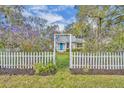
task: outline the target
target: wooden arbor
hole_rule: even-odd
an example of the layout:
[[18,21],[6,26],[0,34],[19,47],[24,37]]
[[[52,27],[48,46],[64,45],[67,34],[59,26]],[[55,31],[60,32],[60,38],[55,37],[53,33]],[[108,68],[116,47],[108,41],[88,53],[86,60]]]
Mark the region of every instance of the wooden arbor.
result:
[[[72,67],[72,35],[71,34],[54,34],[54,50],[53,51],[54,51],[54,56],[56,56],[56,38],[58,35],[60,38],[61,36],[69,36],[69,54],[70,54],[70,69]],[[54,59],[54,60],[56,60]],[[55,58],[55,57],[54,57]]]

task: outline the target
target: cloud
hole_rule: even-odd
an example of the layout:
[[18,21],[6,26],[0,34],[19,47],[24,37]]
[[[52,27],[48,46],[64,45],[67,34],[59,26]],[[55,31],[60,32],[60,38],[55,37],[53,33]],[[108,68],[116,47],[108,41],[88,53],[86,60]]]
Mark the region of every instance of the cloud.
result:
[[61,21],[65,19],[61,16],[56,14],[48,13],[42,13],[38,15],[40,16],[40,17],[47,20],[49,24],[54,23],[58,21]]
[[41,12],[48,12],[48,7],[46,6],[33,6],[29,8],[28,11],[34,14],[37,14]]
[[23,12],[23,15],[26,16],[36,16],[33,14],[37,14],[42,11],[47,11],[48,7],[47,9],[47,6],[41,6],[35,5],[37,6],[26,6],[26,8]]
[[48,21],[49,24],[59,21],[65,20],[64,19],[62,16],[55,13],[50,12],[48,11],[48,7],[46,6],[29,6],[31,7],[27,7],[29,8],[23,12],[23,15],[26,16],[37,16],[42,18]]
[[24,11],[23,14],[25,16],[37,16],[42,18],[48,21],[48,25],[51,24],[55,24],[59,25],[60,30],[64,30],[64,29],[67,24],[71,24],[71,23],[76,21],[76,18],[73,16],[68,19],[66,19],[61,15],[58,14],[57,11],[61,11],[65,10],[69,8],[74,8],[73,4],[72,6],[68,5],[70,6],[64,5],[62,6],[57,6],[55,7],[54,5],[52,9],[49,9],[48,6],[31,6],[27,8],[28,9]]
[[76,22],[76,18],[74,17],[69,18],[71,19],[66,20],[64,19],[58,22],[55,23],[59,25],[59,29],[60,31],[64,31],[65,27],[69,24],[74,23],[72,22]]
[[59,21],[60,21],[64,20],[63,16],[53,13],[45,12],[41,12],[35,11],[35,15],[34,15],[34,11],[33,13],[29,11],[24,11],[23,14],[23,16],[27,16],[26,17],[30,16],[37,16],[42,18],[48,21],[49,24]]
[[43,11],[48,10],[48,7],[44,5],[40,6],[41,5],[35,5],[37,6],[33,6],[29,9],[32,10],[39,10],[37,11],[41,10],[45,10]]
[[74,5],[62,5],[60,6],[59,6],[53,9],[50,10],[53,12],[62,11],[68,8],[74,8]]
[[57,22],[59,23],[66,24],[64,25],[70,24],[74,22],[76,22],[76,18],[74,16],[68,19],[64,19],[60,21]]
[[27,11],[33,14],[33,16],[36,16],[42,12],[48,12],[48,7],[46,6],[41,6],[35,5],[37,6],[31,6],[27,8]]

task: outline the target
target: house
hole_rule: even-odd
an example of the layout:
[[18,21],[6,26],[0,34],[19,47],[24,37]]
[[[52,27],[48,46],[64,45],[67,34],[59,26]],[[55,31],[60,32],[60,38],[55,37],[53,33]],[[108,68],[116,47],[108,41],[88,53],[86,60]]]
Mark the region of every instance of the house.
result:
[[[64,52],[68,49],[69,49],[70,44],[69,46],[70,38],[70,36],[65,34],[66,35],[63,35],[59,34],[61,35],[56,35],[56,47],[55,47],[58,52]],[[76,38],[75,36],[71,36],[72,48],[73,49],[78,49],[83,47],[84,39],[80,38]]]

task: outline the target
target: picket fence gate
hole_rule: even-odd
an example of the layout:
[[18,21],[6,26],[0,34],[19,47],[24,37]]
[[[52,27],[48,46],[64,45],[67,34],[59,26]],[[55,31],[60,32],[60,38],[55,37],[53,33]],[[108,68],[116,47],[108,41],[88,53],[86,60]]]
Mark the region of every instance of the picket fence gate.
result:
[[124,52],[107,52],[91,53],[85,53],[77,52],[73,52],[72,55],[72,62],[70,64],[70,68],[81,68],[96,69],[124,69]]
[[50,62],[53,62],[55,65],[55,56],[53,52],[0,52],[0,68],[13,68],[24,69],[28,69],[33,68],[33,65],[37,63],[41,63],[45,65],[46,65]]

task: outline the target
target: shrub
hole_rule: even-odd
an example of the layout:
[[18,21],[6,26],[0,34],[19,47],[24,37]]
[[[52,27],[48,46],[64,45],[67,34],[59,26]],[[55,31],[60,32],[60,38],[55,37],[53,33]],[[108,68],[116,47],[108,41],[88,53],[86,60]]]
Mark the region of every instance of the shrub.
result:
[[4,48],[5,46],[4,42],[0,41],[0,48]]
[[[74,52],[82,51],[84,49],[82,48],[76,48],[71,50]],[[71,49],[66,49],[66,52],[69,52],[70,50]]]
[[40,75],[46,75],[55,74],[57,72],[57,68],[56,65],[55,65],[51,62],[46,65],[42,64],[43,63],[38,63],[34,65],[35,74]]

